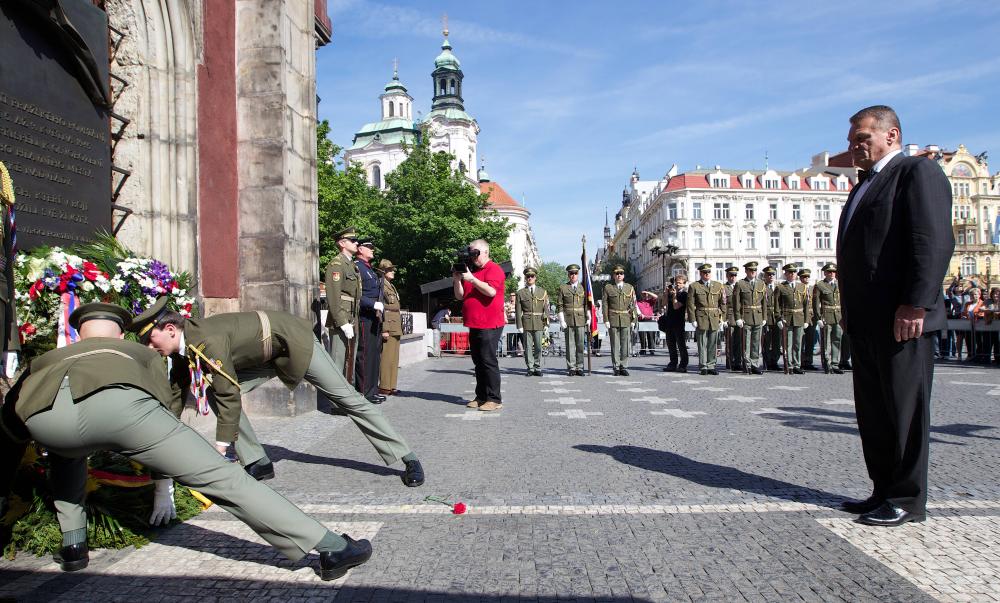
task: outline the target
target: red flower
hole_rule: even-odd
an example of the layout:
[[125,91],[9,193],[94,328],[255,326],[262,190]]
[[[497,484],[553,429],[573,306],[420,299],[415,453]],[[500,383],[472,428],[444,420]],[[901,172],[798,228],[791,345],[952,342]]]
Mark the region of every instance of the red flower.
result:
[[18,328],[20,341],[22,344],[25,342],[26,338],[35,335],[36,331],[36,327],[30,323],[24,323]]
[[37,299],[40,291],[44,289],[45,286],[41,278],[33,283],[29,289],[29,299],[33,300]]
[[82,271],[86,279],[90,281],[94,281],[98,276],[104,274],[97,265],[89,261],[83,261],[83,269]]
[[453,505],[452,512],[454,514],[463,514],[468,510],[465,504],[461,502],[458,502]]

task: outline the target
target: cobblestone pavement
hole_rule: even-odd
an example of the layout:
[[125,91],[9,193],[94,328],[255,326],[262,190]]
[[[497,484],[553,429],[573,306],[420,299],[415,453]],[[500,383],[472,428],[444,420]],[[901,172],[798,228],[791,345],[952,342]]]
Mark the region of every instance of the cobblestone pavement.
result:
[[[465,409],[473,384],[469,358],[432,359],[401,371],[402,396],[390,398],[383,408],[420,457],[428,474],[426,486],[408,490],[400,482],[401,466],[383,467],[369,444],[346,418],[317,412],[294,418],[257,419],[255,425],[277,467],[271,486],[333,528],[373,540],[372,560],[333,584],[318,580],[315,555],[295,564],[284,560],[229,515],[214,509],[185,524],[165,529],[152,545],[136,550],[94,552],[88,570],[64,575],[50,559],[23,555],[0,563],[0,596],[28,600],[194,600],[509,601],[1000,601],[1000,371],[952,364],[937,365],[933,403],[929,515],[928,522],[881,530],[861,526],[835,507],[844,496],[864,497],[870,494],[854,418],[850,375],[682,375],[661,372],[664,356],[634,358],[630,377],[611,377],[607,356],[594,358],[594,375],[566,378],[561,359],[545,358],[544,378],[526,378],[521,359],[503,358],[504,409],[492,414]],[[447,506],[423,501],[429,494],[468,504],[469,513],[453,516]]]

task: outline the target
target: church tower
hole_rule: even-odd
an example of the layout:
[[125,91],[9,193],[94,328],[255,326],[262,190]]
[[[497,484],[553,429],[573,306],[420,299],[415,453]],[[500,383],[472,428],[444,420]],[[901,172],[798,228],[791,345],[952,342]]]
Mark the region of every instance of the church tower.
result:
[[409,95],[405,86],[400,82],[398,74],[398,60],[394,60],[394,68],[392,80],[384,87],[384,92],[380,97],[382,108],[382,121],[398,118],[412,120],[412,106],[413,98]]

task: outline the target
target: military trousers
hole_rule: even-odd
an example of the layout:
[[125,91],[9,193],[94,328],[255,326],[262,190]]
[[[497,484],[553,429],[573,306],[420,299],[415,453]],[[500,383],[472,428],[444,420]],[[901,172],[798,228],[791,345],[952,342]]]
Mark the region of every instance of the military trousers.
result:
[[843,334],[843,328],[838,324],[824,324],[823,329],[823,348],[821,352],[824,368],[831,369],[839,366],[841,359],[841,345]]
[[805,326],[786,326],[785,345],[786,352],[788,359],[788,365],[790,369],[801,368],[801,348]]
[[[314,339],[312,356],[303,380],[312,385],[333,405],[345,413],[361,431],[377,451],[386,465],[391,465],[411,451],[408,445],[393,427],[377,405],[373,404],[356,390],[346,379],[333,359],[323,348],[319,341]],[[277,375],[272,363],[258,368],[238,371],[237,377],[241,384],[241,391],[251,391]]]
[[348,350],[351,350],[353,356],[356,357],[358,337],[357,328],[355,328],[355,336],[351,339],[347,339],[342,330],[337,327],[330,327],[331,350],[330,354],[335,365],[341,368],[342,373],[347,377],[346,362]]
[[723,331],[725,339],[726,350],[726,368],[733,370],[740,370],[742,367],[744,345],[742,345],[742,336],[739,329],[732,324]]
[[576,327],[568,325],[564,331],[567,369],[570,370],[582,370],[585,352],[584,353],[587,327],[583,326]]
[[761,354],[760,353],[762,337],[762,325],[757,325],[753,326],[744,324],[746,325],[738,330],[742,332],[743,366],[746,368],[759,367]]
[[763,330],[762,342],[763,356],[766,367],[773,370],[778,369],[781,363],[782,348],[781,341],[781,330],[775,325],[764,325]]
[[392,390],[396,389],[399,365],[399,357],[401,336],[397,335],[390,335],[383,343],[382,353],[380,361],[380,373],[378,386],[380,390]]
[[698,329],[695,334],[696,344],[697,342],[700,369],[715,369],[717,362],[717,351],[719,331],[714,329],[708,329],[706,330]]
[[525,363],[528,370],[540,370],[540,368],[544,331],[540,330],[527,330],[526,328],[522,334],[523,339]]
[[[250,420],[245,412],[241,411],[238,426],[238,437],[234,443],[234,447],[237,458],[244,467],[259,462],[263,464],[270,462],[263,447],[260,443]],[[219,416],[218,402],[213,389],[209,388],[207,392],[207,402],[215,417]],[[237,379],[240,383],[241,393],[246,393],[254,388],[248,385],[246,387],[237,374]]]
[[617,369],[626,369],[630,353],[631,335],[631,326],[623,327],[612,327],[608,329],[613,367]]
[[203,437],[180,421],[147,392],[131,387],[108,387],[74,403],[67,378],[63,383],[51,409],[33,416],[25,422],[31,437],[50,451],[50,476],[60,529],[63,533],[86,528],[87,522],[84,504],[87,478],[87,456],[101,450],[112,450],[140,463],[157,473],[197,490],[245,523],[270,544],[290,559],[297,560],[313,549],[327,533],[327,529],[269,487],[251,477],[237,464],[228,462]]

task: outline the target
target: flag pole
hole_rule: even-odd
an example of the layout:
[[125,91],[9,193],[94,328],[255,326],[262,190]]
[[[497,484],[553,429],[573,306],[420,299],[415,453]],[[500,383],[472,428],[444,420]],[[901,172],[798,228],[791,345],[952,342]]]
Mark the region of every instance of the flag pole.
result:
[[[586,251],[586,237],[584,234],[581,239],[582,245],[582,259],[583,263],[582,268],[590,283],[591,295],[585,299],[585,316],[586,326],[585,331],[587,339],[586,345],[587,353],[587,369],[588,375],[592,374],[592,351],[594,340],[591,325],[590,315],[591,317],[592,293],[593,287],[590,272],[586,267],[587,254]],[[588,287],[587,282],[582,285]]]

